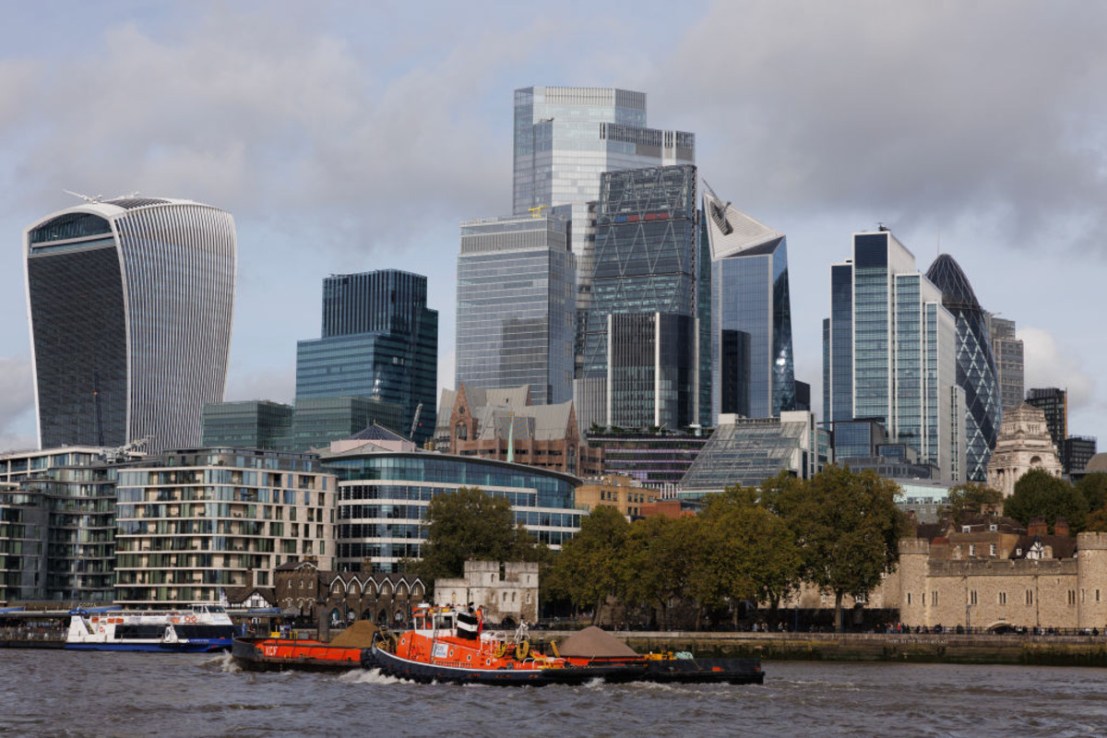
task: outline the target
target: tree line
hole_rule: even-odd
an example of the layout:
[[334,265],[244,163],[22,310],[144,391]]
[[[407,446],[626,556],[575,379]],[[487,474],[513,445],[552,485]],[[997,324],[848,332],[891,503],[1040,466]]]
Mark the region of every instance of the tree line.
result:
[[579,611],[592,611],[594,621],[612,601],[628,611],[646,613],[662,627],[668,627],[676,611],[693,613],[695,628],[703,625],[707,616],[738,618],[745,603],[769,603],[774,609],[787,594],[806,582],[834,595],[836,626],[841,629],[843,599],[865,597],[897,563],[899,538],[907,532],[907,521],[894,503],[900,487],[870,471],[858,472],[831,465],[808,481],[782,474],[767,481],[759,490],[735,486],[705,499],[700,515],[676,518],[652,517],[630,522],[613,507],[599,506],[582,519],[580,532],[555,553],[538,544],[514,521],[507,501],[470,488],[432,499],[428,513],[428,532],[422,560],[406,564],[426,581],[461,575],[465,558],[536,561],[542,564],[543,599],[563,598]]

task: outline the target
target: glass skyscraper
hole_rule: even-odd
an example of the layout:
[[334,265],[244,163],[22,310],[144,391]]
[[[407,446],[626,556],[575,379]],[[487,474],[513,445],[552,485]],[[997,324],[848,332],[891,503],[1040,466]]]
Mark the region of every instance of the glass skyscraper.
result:
[[710,268],[696,204],[697,174],[695,166],[683,165],[604,173],[597,213],[592,303],[586,314],[582,381],[578,386],[578,411],[584,424],[628,427],[663,426],[672,430],[709,421],[709,411],[700,392],[707,370],[706,332],[700,330],[702,318],[708,314],[705,271]]
[[411,439],[420,444],[432,435],[436,417],[438,313],[427,307],[427,277],[395,270],[382,270],[366,273],[332,276],[325,279],[323,289],[323,334],[321,338],[299,341],[297,347],[296,398],[365,397],[403,407],[403,427],[392,429],[407,434],[415,426]]
[[572,400],[575,326],[575,259],[569,247],[566,219],[553,214],[536,215],[472,221],[461,225],[461,251],[458,259],[456,384],[489,389],[529,385],[533,404],[556,404]]
[[235,227],[230,214],[216,208],[184,200],[130,197],[101,201],[92,200],[38,220],[24,231],[24,250],[32,342],[39,443],[44,447],[80,444],[117,447],[143,438],[149,451],[199,445],[203,406],[223,400],[229,348],[236,267]]
[[956,324],[953,316],[942,304],[942,292],[916,269],[915,258],[887,229],[874,233],[853,234],[853,260],[831,267],[831,318],[824,325],[824,378],[824,415],[828,422],[873,418],[884,423],[891,443],[902,443],[916,450],[921,461],[937,466],[943,480],[965,479],[964,393],[956,382]]
[[792,411],[795,406],[794,362],[792,344],[786,238],[783,234],[767,227],[721,200],[705,186],[703,211],[710,243],[712,260],[711,310],[712,416],[716,420],[720,414],[734,414],[756,418],[778,417],[782,411]]
[[[650,167],[695,163],[695,136],[688,132],[647,128],[646,93],[610,88],[537,86],[515,90],[514,123],[513,214],[520,215],[542,208],[553,208],[569,220],[570,247],[577,258],[577,289],[576,302],[578,331],[584,330],[584,313],[590,305],[593,250],[595,238],[595,201],[599,198],[601,173]],[[577,362],[581,359],[583,335],[577,332]]]
[[992,345],[992,351],[996,366],[1002,408],[1006,410],[1016,407],[1024,401],[1024,350],[1023,343],[1016,335],[1015,321],[1004,319],[989,313],[987,319]]
[[981,308],[969,281],[956,261],[950,255],[942,254],[932,263],[926,275],[942,292],[943,305],[955,316],[957,331],[957,384],[964,390],[967,408],[966,419],[966,470],[968,480],[982,482],[987,481],[987,465],[999,431],[1002,410],[999,386],[985,311]]

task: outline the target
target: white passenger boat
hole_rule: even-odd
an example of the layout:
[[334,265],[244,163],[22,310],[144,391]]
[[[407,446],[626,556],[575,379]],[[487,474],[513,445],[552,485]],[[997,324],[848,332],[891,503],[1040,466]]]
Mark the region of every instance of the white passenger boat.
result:
[[106,610],[88,611],[80,610],[72,612],[64,648],[68,650],[108,650],[174,652],[203,652],[230,649],[233,640],[234,626],[223,605],[208,603],[198,603],[185,608],[166,610]]

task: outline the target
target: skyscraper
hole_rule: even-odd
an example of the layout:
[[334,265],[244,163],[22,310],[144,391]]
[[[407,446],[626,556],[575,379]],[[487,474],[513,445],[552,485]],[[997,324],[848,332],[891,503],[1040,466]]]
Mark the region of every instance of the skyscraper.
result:
[[1002,410],[1000,392],[985,311],[981,308],[969,281],[955,260],[947,254],[942,254],[930,266],[926,275],[942,292],[942,303],[955,317],[957,333],[957,384],[965,391],[966,405],[966,470],[968,481],[986,482],[988,461],[999,431]]
[[577,361],[581,360],[585,312],[590,304],[595,234],[595,202],[600,196],[600,175],[605,172],[695,163],[695,136],[688,132],[647,128],[646,93],[610,88],[537,86],[515,90],[514,123],[513,214],[522,215],[539,208],[553,208],[570,221],[570,247],[577,258]]
[[997,379],[1000,389],[1001,404],[1003,409],[1015,408],[1024,401],[1024,361],[1023,342],[1016,337],[1015,321],[1001,318],[993,314],[988,314],[989,333],[992,341],[992,351],[997,371]]
[[[712,418],[716,420],[721,413],[757,418],[778,417],[781,412],[795,409],[795,393],[786,238],[784,234],[767,227],[718,198],[710,188],[705,186],[703,211],[710,243],[712,262],[711,312],[712,378]],[[745,406],[738,400],[748,396]]]
[[366,273],[330,276],[324,280],[322,338],[299,341],[297,347],[296,400],[307,398],[364,397],[401,406],[404,411],[403,427],[392,429],[406,434],[414,428],[412,439],[420,444],[433,434],[436,413],[438,313],[427,307],[427,281],[425,276],[394,270],[382,270]]
[[701,391],[710,380],[706,331],[700,329],[708,317],[709,261],[696,206],[697,175],[695,166],[682,165],[604,173],[597,215],[592,303],[585,317],[583,371],[575,392],[582,424],[625,427],[664,426],[671,430],[709,421],[709,408]]
[[575,326],[575,259],[569,248],[566,219],[546,212],[535,215],[471,221],[461,225],[461,250],[458,260],[456,371],[456,388],[464,384],[482,389],[529,385],[531,401],[537,405],[564,403],[572,399]]
[[150,451],[199,445],[203,406],[223,399],[229,349],[236,268],[236,240],[232,215],[213,207],[183,200],[129,197],[102,201],[91,200],[36,221],[23,232],[39,441],[43,447],[79,444],[120,446],[145,437]]
[[1045,414],[1047,429],[1059,456],[1063,452],[1064,440],[1068,437],[1067,414],[1067,391],[1056,387],[1048,388],[1032,388],[1028,390],[1025,402],[1042,410]]
[[824,413],[828,422],[877,419],[885,424],[890,441],[914,448],[922,462],[936,465],[943,480],[964,480],[965,395],[956,382],[956,324],[953,316],[942,304],[942,292],[916,269],[915,258],[887,229],[878,232],[853,234],[853,259],[831,267],[831,317],[824,325],[824,362]]

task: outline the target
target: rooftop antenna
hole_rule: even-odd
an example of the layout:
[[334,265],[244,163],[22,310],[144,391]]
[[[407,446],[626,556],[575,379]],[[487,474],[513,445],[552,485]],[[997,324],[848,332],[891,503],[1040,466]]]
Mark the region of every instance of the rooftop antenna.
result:
[[63,190],[65,193],[83,200],[89,203],[99,203],[102,199],[102,195],[90,196],[68,190]]

